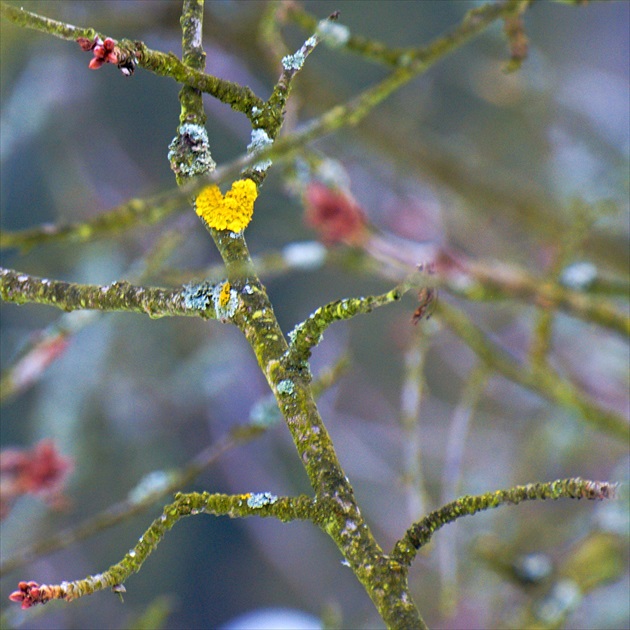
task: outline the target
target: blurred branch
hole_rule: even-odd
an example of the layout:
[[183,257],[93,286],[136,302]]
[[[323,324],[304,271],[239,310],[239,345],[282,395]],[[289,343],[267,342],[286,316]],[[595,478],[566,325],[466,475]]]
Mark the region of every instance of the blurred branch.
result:
[[[459,494],[461,486],[465,448],[469,441],[471,422],[481,397],[486,388],[489,376],[489,370],[484,364],[478,364],[468,374],[460,400],[452,415],[446,444],[440,496],[440,503],[446,504],[448,499]],[[459,559],[457,549],[457,530],[453,529],[437,541],[438,563],[441,581],[441,608],[448,613],[452,613],[457,601]]]
[[[343,38],[340,33],[336,38],[333,32],[327,39],[332,41],[330,45],[359,55],[365,59],[393,67],[398,67],[410,64],[412,62],[428,58],[430,54],[426,47],[392,47],[378,41],[347,32]],[[280,5],[275,13],[285,21],[290,20],[306,31],[323,30],[320,22],[300,4],[296,2],[289,2],[285,7]],[[505,4],[510,4],[508,15],[504,17],[518,16],[525,12],[533,2],[533,0],[518,0],[520,1]],[[490,6],[498,6],[499,2],[494,5],[489,3],[478,8],[479,15],[483,17]],[[476,17],[472,10],[470,16],[471,22]]]
[[605,410],[600,407],[568,381],[560,378],[558,374],[549,367],[535,366],[526,367],[520,364],[486,336],[464,313],[452,306],[446,304],[444,300],[438,300],[435,312],[444,323],[473,350],[484,364],[509,379],[535,392],[556,404],[576,411],[583,422],[593,428],[604,432],[626,443],[630,435],[630,428],[624,418],[613,412]]
[[438,272],[445,281],[445,286],[451,293],[473,300],[479,301],[512,298],[523,300],[545,309],[551,310],[558,308],[585,321],[607,328],[626,337],[630,337],[630,317],[616,308],[612,302],[564,287],[557,282],[537,278],[523,269],[501,263],[493,264],[473,261],[457,262],[452,266],[447,258],[444,268],[438,262]]
[[578,478],[570,478],[551,482],[529,484],[479,495],[466,495],[431,513],[410,527],[401,540],[396,543],[392,553],[393,559],[403,565],[409,565],[413,560],[418,550],[429,542],[434,533],[443,526],[464,516],[507,504],[517,505],[524,501],[566,498],[596,500],[610,499],[615,497],[616,485],[608,482],[591,481]]
[[403,433],[401,447],[403,454],[403,481],[407,502],[407,512],[411,519],[415,519],[420,514],[424,513],[429,504],[423,468],[423,459],[422,442],[420,434],[422,401],[426,386],[424,375],[427,352],[429,348],[429,335],[424,327],[417,327],[404,356],[404,378],[400,399],[400,422]]
[[145,199],[134,198],[85,222],[63,225],[57,224],[47,225],[16,231],[0,230],[0,249],[15,247],[25,251],[36,245],[53,242],[63,241],[72,242],[84,242],[117,234],[122,231],[141,225],[146,226],[159,222],[178,209],[183,209],[184,200],[178,194],[171,193],[161,193],[161,194]]

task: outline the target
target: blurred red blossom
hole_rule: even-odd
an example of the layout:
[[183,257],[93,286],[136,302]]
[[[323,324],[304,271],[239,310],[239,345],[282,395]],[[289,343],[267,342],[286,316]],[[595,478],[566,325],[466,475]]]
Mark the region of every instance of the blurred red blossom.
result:
[[7,516],[14,501],[19,497],[26,494],[33,494],[41,497],[54,508],[59,509],[67,505],[67,500],[62,494],[63,486],[74,464],[70,459],[61,455],[52,440],[42,440],[30,450],[22,449],[3,449],[0,453],[0,520]]
[[366,239],[368,234],[366,217],[362,208],[350,194],[344,191],[332,189],[318,182],[313,182],[307,186],[305,197],[305,212],[304,219],[306,224],[317,231],[322,241],[327,245],[341,242],[351,245],[361,245]]

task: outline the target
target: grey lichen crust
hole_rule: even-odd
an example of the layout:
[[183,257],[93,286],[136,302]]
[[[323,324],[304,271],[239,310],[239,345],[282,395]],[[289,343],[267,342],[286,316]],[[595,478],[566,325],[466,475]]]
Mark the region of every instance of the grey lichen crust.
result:
[[183,123],[178,130],[178,135],[170,142],[168,157],[173,172],[179,177],[188,178],[214,171],[216,166],[210,152],[207,132],[203,126],[191,123]]

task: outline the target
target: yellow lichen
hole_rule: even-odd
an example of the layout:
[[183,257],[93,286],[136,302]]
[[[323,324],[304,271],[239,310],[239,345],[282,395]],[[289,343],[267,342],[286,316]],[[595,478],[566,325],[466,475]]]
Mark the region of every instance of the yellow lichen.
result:
[[196,213],[212,228],[219,230],[229,230],[233,232],[241,232],[249,223],[253,215],[254,203],[258,193],[256,185],[250,178],[234,181],[230,190],[223,196],[216,185],[209,186],[203,189],[196,198]]
[[220,292],[219,297],[219,305],[223,308],[225,308],[229,301],[230,297],[231,285],[227,280],[223,285]]

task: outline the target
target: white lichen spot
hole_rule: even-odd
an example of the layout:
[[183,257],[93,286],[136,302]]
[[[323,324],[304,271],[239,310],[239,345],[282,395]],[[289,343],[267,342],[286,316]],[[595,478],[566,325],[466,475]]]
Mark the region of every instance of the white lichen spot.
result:
[[262,110],[258,107],[257,106],[253,106],[251,110],[251,113],[252,117],[258,117],[262,112]]
[[[255,154],[263,150],[267,147],[272,145],[273,141],[264,129],[258,128],[251,131],[251,141],[247,148],[248,154]],[[253,164],[252,168],[257,171],[262,172],[266,171],[272,164],[272,160],[266,159],[268,160],[262,160]]]
[[304,322],[302,322],[298,324],[289,332],[288,336],[291,343],[293,344],[301,333],[304,327]]
[[199,23],[199,20],[195,19],[191,21],[191,29],[193,33],[193,36],[191,40],[191,48],[201,48],[202,44],[202,40],[201,36],[202,30]]
[[136,555],[136,551],[132,549],[130,551],[129,549],[128,555],[132,558],[134,558]]
[[293,395],[295,388],[294,383],[290,380],[286,379],[279,382],[277,388],[278,393],[282,395]]
[[254,289],[248,284],[246,284],[243,288],[243,292],[247,294],[247,295],[251,295],[254,293]]
[[346,567],[350,567],[350,562],[349,564],[348,560],[345,559],[341,561],[341,565]]
[[29,277],[25,275],[21,275],[17,277],[18,282],[22,283],[28,281]]
[[350,37],[350,30],[345,25],[325,19],[320,21],[317,28],[317,33],[322,40],[328,45],[333,48],[340,47],[346,44]]
[[278,499],[278,497],[268,492],[264,492],[260,493],[253,493],[249,496],[247,500],[247,504],[250,508],[254,509],[258,509],[267,505],[271,505],[275,503]]
[[251,136],[251,141],[247,148],[250,153],[259,151],[272,144],[273,142],[265,130],[260,128],[252,129]]
[[322,266],[326,259],[327,253],[327,249],[322,243],[315,241],[307,241],[303,242],[291,243],[284,247],[282,251],[282,255],[287,265],[294,268],[306,270],[313,270]]

